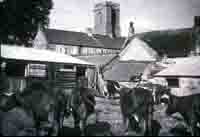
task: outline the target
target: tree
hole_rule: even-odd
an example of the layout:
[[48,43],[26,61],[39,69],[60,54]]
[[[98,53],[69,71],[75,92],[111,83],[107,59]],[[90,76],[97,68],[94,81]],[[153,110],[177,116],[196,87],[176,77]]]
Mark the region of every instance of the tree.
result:
[[30,46],[37,33],[39,27],[43,28],[43,29],[47,27],[49,23],[49,19],[48,16],[53,6],[53,4],[52,0],[1,0],[0,3],[0,15],[1,19],[0,24],[0,43],[15,44],[21,45]]

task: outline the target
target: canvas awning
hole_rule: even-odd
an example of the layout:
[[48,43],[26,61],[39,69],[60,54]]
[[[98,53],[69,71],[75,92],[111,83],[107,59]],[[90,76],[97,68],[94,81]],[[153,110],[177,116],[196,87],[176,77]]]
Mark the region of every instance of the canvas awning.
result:
[[44,63],[49,62],[54,63],[71,64],[83,65],[94,66],[94,64],[86,61],[81,60],[77,58],[64,54],[57,53],[53,51],[42,49],[29,48],[16,46],[2,45],[1,48],[1,58],[5,59],[14,60],[26,61],[35,62],[39,62]]
[[200,78],[200,57],[187,57],[189,58],[185,58],[184,61],[182,61],[179,63],[172,65],[169,67],[158,73],[153,76],[158,77],[181,77],[196,78]]

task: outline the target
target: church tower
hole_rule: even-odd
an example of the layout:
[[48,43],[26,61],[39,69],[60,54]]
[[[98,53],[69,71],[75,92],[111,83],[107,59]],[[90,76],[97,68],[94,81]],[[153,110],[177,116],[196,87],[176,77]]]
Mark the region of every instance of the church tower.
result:
[[190,54],[192,56],[200,56],[200,16],[195,16],[194,19],[194,23],[192,35],[192,42],[193,46]]
[[95,25],[94,28],[94,32],[95,34],[108,35],[112,37],[119,37],[121,36],[120,31],[120,4],[109,1],[105,1],[105,2],[98,3],[95,5],[94,12],[95,18],[94,16],[94,21]]

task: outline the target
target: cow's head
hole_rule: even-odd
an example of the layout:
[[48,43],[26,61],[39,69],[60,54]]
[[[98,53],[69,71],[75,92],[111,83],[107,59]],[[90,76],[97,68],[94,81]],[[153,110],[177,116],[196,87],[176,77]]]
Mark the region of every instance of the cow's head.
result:
[[168,104],[169,100],[170,93],[170,89],[168,87],[157,84],[152,85],[154,86],[155,95],[156,103],[158,104],[163,103]]

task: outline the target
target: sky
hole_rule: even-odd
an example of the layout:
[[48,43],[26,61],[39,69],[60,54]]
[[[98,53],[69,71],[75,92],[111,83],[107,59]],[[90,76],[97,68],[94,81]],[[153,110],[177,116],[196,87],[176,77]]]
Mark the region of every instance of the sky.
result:
[[[120,21],[121,31],[123,36],[127,36],[128,32],[129,22],[132,21],[134,22],[135,29],[137,33],[155,30],[172,29],[192,27],[193,25],[193,20],[194,16],[200,16],[200,0],[111,0],[111,1],[120,3]],[[79,31],[83,32],[89,27],[93,28],[94,24],[94,16],[93,11],[95,3],[97,3],[106,0],[53,0],[54,6],[51,11],[50,18],[50,28],[60,29],[74,31]]]

